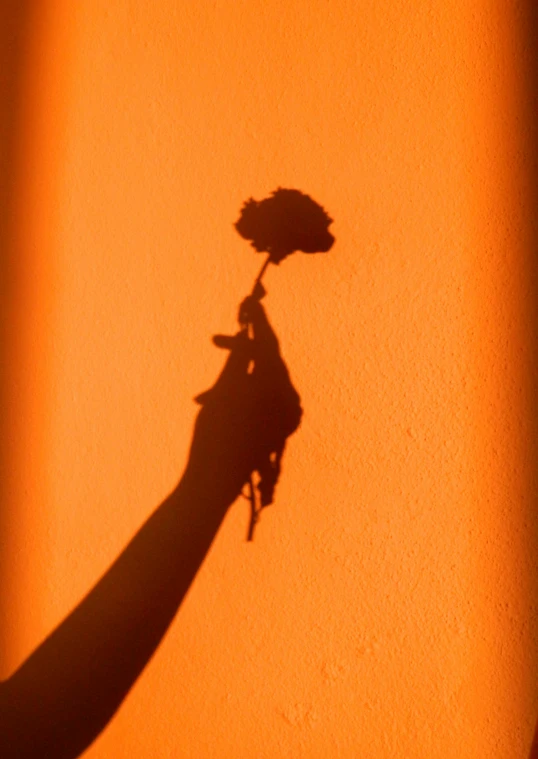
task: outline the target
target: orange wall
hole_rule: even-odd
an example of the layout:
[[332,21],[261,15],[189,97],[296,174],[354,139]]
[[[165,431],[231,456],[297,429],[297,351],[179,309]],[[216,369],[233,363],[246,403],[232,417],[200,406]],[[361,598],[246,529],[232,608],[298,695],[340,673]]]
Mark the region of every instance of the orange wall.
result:
[[331,213],[337,243],[327,256],[295,256],[267,274],[267,308],[306,411],[302,425],[288,445],[276,505],[264,513],[253,544],[246,544],[247,506],[233,507],[169,634],[113,722],[88,752],[91,759],[165,757],[222,758],[411,757],[419,759],[526,756],[537,709],[535,524],[530,487],[533,421],[529,416],[532,291],[527,264],[530,206],[521,18],[516,3],[432,1],[291,0],[183,3],[142,0],[68,2],[51,0],[36,21],[29,51],[17,214],[21,260],[19,328],[10,381],[17,422],[13,424],[9,573],[3,618],[9,619],[4,675],[13,670],[88,590],[181,475],[197,410],[191,398],[211,385],[224,359],[208,339],[214,332],[234,330],[237,303],[247,293],[260,262],[231,227],[245,198],[261,198],[280,185],[307,191]]

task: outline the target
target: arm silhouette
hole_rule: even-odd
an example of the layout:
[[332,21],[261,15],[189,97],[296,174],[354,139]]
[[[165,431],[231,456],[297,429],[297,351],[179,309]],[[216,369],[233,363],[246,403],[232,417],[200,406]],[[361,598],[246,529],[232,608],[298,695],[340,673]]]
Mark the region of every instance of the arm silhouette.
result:
[[[223,370],[214,387],[200,398],[201,408],[197,418],[188,463],[179,484],[147,520],[113,564],[82,601],[9,678],[0,685],[0,755],[5,759],[75,759],[90,745],[110,721],[157,648],[175,616],[231,504],[235,501],[252,472],[253,453],[259,443],[259,425],[251,423],[264,394],[252,391],[256,381],[248,371],[254,342],[244,329],[223,346],[231,349]],[[283,361],[274,359],[279,345],[259,303],[256,313],[268,341],[272,361],[281,373]],[[264,350],[261,340],[257,349],[260,360]]]
[[49,756],[61,759],[76,757],[89,746],[110,720],[158,646],[176,613],[215,535],[229,505],[209,492],[200,492],[196,484],[185,477],[174,491],[151,516],[98,583],[74,610],[1,687],[0,756],[20,759]]

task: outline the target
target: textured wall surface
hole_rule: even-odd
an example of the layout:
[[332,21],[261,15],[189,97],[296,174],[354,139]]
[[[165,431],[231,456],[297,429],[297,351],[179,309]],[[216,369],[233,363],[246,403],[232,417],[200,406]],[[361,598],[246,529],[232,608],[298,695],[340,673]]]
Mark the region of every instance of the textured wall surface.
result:
[[245,198],[262,198],[279,185],[307,191],[330,211],[337,243],[327,256],[296,256],[268,272],[266,306],[305,409],[303,423],[288,445],[276,505],[264,513],[253,544],[245,543],[248,506],[236,503],[163,644],[111,724],[86,754],[93,759],[167,757],[256,759],[352,757],[447,759],[526,756],[537,710],[535,518],[532,513],[531,316],[528,252],[525,60],[518,3],[385,0],[213,1],[81,0],[74,11],[58,0],[35,17],[27,79],[17,216],[21,250],[21,327],[11,385],[17,412],[13,430],[8,610],[9,654],[2,668],[9,675],[91,587],[182,473],[196,412],[192,397],[212,384],[224,357],[210,343],[212,333],[234,330],[237,304],[248,291],[260,260],[231,227]]

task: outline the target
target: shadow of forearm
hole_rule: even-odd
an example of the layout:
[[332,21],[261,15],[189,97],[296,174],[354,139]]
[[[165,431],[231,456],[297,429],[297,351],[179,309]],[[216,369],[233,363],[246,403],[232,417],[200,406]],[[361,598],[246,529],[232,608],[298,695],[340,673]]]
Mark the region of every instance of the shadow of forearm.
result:
[[205,496],[201,498],[195,485],[183,481],[146,522],[107,572],[85,598],[0,688],[0,755],[6,759],[36,759],[49,756],[59,759],[72,759],[80,755],[95,739],[111,719],[159,645],[178,609],[208,550],[226,511],[226,504],[214,507],[220,501],[205,488]]

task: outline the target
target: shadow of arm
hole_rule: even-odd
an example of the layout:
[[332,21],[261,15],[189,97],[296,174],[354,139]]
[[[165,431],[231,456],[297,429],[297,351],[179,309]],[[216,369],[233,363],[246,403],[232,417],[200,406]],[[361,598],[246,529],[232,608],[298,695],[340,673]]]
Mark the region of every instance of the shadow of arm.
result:
[[77,757],[91,744],[111,719],[159,645],[189,588],[208,550],[229,506],[211,486],[187,475],[141,528],[107,572],[83,600],[0,688],[0,755],[6,759],[41,759],[45,756],[66,759]]

